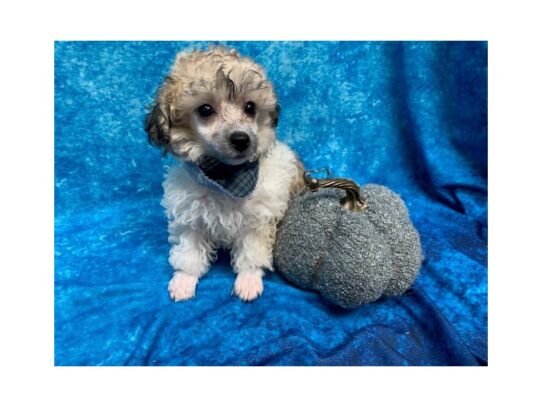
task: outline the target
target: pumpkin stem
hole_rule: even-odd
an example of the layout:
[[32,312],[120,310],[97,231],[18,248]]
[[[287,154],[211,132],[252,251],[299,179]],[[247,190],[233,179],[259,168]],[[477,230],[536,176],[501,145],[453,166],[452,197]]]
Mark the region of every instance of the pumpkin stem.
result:
[[[304,172],[305,189],[302,191],[302,195],[309,191],[314,192],[322,188],[339,188],[346,191],[346,196],[341,199],[341,205],[348,210],[355,212],[359,212],[368,208],[367,202],[361,195],[359,186],[354,181],[343,178],[325,178],[319,179],[310,177],[308,174],[314,172],[321,171],[323,170],[310,170]],[[331,173],[326,169],[328,174],[328,176]]]

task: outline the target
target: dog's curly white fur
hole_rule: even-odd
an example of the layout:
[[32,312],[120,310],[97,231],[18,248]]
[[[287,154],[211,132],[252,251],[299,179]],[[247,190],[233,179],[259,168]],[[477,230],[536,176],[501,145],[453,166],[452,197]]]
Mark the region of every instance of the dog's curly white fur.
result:
[[[213,156],[229,166],[255,160],[259,160],[259,176],[254,191],[245,198],[235,199],[197,183],[181,165],[169,168],[164,184],[164,197],[162,202],[169,220],[169,240],[172,244],[169,261],[175,271],[168,287],[172,299],[176,301],[185,300],[194,296],[198,279],[207,272],[219,246],[231,249],[232,266],[237,275],[232,291],[241,299],[248,302],[262,294],[264,269],[273,270],[272,252],[278,222],[282,219],[292,194],[302,186],[303,166],[288,146],[276,140],[275,129],[278,118],[278,105],[274,90],[263,69],[253,61],[240,55],[235,51],[219,47],[206,51],[194,51],[178,55],[170,73],[158,93],[156,103],[147,116],[146,128],[150,141],[183,160],[197,163],[203,156]],[[232,144],[230,136],[236,132],[242,132],[248,140],[246,149],[239,151]]]

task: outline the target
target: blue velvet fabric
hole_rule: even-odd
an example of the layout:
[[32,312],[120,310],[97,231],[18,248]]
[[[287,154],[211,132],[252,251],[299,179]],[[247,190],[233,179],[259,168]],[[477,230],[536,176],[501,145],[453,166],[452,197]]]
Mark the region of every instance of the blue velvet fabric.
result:
[[178,50],[205,47],[206,43],[162,42],[57,42],[55,50],[55,365],[483,365],[487,363],[487,43],[475,42],[226,42],[265,66],[276,88],[282,108],[278,136],[296,150],[308,168],[329,167],[335,175],[386,185],[401,194],[421,235],[426,259],[416,284],[403,297],[383,299],[349,312],[325,304],[317,294],[294,288],[273,272],[266,276],[264,296],[252,303],[244,303],[230,294],[234,280],[227,252],[220,252],[217,262],[199,284],[196,299],[173,304],[166,289],[170,274],[165,216],[160,204],[164,166],[175,162],[148,144],[143,129],[143,117]]

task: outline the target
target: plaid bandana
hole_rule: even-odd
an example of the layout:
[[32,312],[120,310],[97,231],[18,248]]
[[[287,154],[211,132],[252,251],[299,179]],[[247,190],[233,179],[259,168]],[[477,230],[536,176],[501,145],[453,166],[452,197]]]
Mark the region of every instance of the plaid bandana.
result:
[[204,186],[224,194],[232,198],[243,198],[249,195],[255,188],[258,179],[259,165],[258,161],[248,162],[238,165],[227,165],[216,159],[208,156],[205,156],[198,165],[190,162],[184,162],[184,166],[189,173],[196,182]]

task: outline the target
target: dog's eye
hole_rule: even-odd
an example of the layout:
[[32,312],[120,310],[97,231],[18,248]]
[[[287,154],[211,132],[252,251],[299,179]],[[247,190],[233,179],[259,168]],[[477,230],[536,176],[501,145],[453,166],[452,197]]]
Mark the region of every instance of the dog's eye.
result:
[[197,108],[197,111],[200,116],[205,118],[210,116],[215,113],[215,111],[212,106],[209,105],[209,104],[205,104],[200,106]]
[[256,106],[254,102],[249,101],[249,102],[246,103],[245,108],[244,110],[246,114],[250,116],[254,116],[256,112]]

